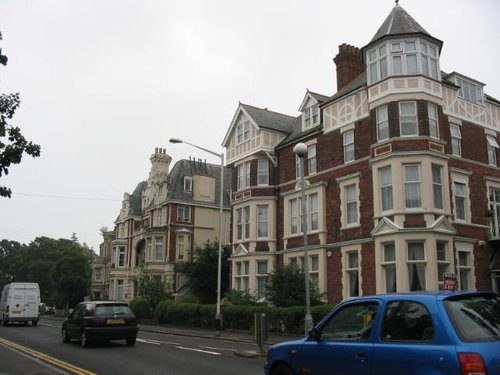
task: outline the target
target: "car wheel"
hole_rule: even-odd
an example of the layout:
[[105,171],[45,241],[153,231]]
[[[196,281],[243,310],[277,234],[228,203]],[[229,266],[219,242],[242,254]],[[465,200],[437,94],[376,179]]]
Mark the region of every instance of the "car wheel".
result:
[[127,338],[126,341],[127,346],[132,346],[134,345],[136,341],[136,337],[132,337],[134,338]]
[[272,375],[294,375],[294,374],[291,368],[287,365],[283,363],[281,363],[279,364],[273,368]]
[[2,323],[4,327],[5,326],[8,326],[8,321],[4,319]]
[[90,341],[87,336],[84,330],[81,335],[80,342],[82,347],[87,348],[90,346]]
[[32,321],[32,326],[37,326],[38,321]]
[[69,342],[70,342],[70,338],[67,332],[65,327],[64,327],[61,329],[62,341],[66,343]]

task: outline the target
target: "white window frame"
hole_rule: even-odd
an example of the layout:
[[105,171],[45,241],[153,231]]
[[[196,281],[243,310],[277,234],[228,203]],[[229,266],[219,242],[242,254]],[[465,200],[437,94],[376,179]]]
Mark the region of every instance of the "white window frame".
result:
[[499,145],[495,137],[494,137],[490,135],[486,135],[487,145],[488,162],[490,166],[497,166],[497,150],[499,147]]
[[94,281],[99,282],[101,282],[103,279],[103,268],[101,267],[98,267],[94,268]]
[[304,123],[304,129],[308,129],[318,124],[319,124],[319,118],[320,120],[319,111],[319,104],[314,104],[304,109],[303,116],[304,120],[303,125]]
[[[355,183],[344,186],[344,195],[345,201],[344,205],[345,211],[346,227],[359,225],[359,210],[358,187],[356,183]],[[354,207],[354,209],[351,208]]]
[[346,164],[354,161],[355,159],[355,139],[354,130],[350,130],[343,133],[343,145],[344,163]]
[[266,159],[258,159],[257,164],[257,185],[260,186],[265,186],[269,185],[269,161],[266,157]]
[[[404,101],[399,103],[399,112],[400,134],[401,137],[413,137],[419,135],[418,128],[418,121],[417,106],[415,101]],[[410,109],[410,104],[413,111],[413,113],[403,114],[403,108]]]
[[[385,212],[393,210],[394,206],[394,195],[392,179],[392,168],[391,165],[379,168],[379,173],[380,195],[380,203],[381,211]],[[384,178],[384,175],[387,171],[389,178]]]
[[458,93],[458,97],[470,102],[480,105],[484,105],[483,96],[483,89],[481,86],[474,83],[463,78],[456,77],[456,83],[459,88]]
[[[392,240],[391,242],[381,243],[382,255],[382,262],[381,264],[383,269],[384,289],[385,293],[390,293],[397,292],[397,278],[396,255],[396,248],[395,244]],[[393,278],[394,289],[389,289],[388,286],[389,285],[388,272],[389,269],[392,269],[394,273]],[[387,254],[386,250],[390,250],[391,248],[393,252],[393,255],[390,259]]]
[[237,145],[241,144],[250,140],[250,122],[249,120],[245,120],[238,124],[237,127],[236,131],[237,135]]
[[[343,264],[344,268],[343,276],[344,286],[344,293],[346,298],[356,297],[362,295],[361,280],[361,253],[359,249],[346,249],[342,251],[344,260]],[[355,263],[351,262],[353,260],[357,261]],[[353,286],[353,281],[357,284]]]
[[178,206],[177,213],[177,220],[181,222],[190,222],[191,220],[191,206],[179,204]]
[[429,136],[432,138],[439,139],[439,129],[438,112],[438,108],[436,104],[432,103],[427,103],[428,122],[429,128]]
[[[419,283],[421,282],[420,278],[422,277],[424,278],[423,283],[423,288],[419,290],[427,290],[427,267],[426,244],[424,240],[414,240],[406,242],[406,260],[408,271],[408,287],[409,291],[413,291],[412,288],[412,276],[419,278]],[[423,257],[418,259],[410,259],[410,244],[421,244],[423,252]],[[423,266],[424,268],[423,273],[421,270],[419,275],[417,268],[412,271],[409,268],[414,266]],[[417,272],[416,275],[412,272]]]
[[[404,186],[404,191],[405,205],[404,205],[406,209],[417,209],[422,207],[422,193],[421,168],[420,164],[403,164]],[[409,172],[408,173],[409,168],[416,168],[418,174],[417,179],[410,179]],[[417,192],[417,196],[414,198],[409,195],[413,192]],[[415,186],[419,189],[414,189]],[[415,199],[415,203],[411,203],[414,201]]]
[[390,138],[390,133],[388,115],[388,109],[387,105],[376,108],[376,123],[377,137],[377,141],[380,142],[386,140]]
[[[458,290],[474,290],[472,278],[472,263],[473,257],[471,251],[463,249],[458,249],[457,254],[458,281]],[[460,255],[466,255],[466,264],[462,263],[464,258]],[[462,285],[466,283],[468,285]]]
[[[466,182],[462,181],[453,181],[454,207],[454,212],[455,220],[458,221],[466,222],[468,218],[468,211],[467,207],[468,203],[468,187]],[[463,192],[461,191],[463,186]],[[460,214],[462,210],[463,214]]]
[[452,155],[453,155],[461,157],[462,155],[462,150],[461,139],[462,139],[460,126],[456,124],[450,124],[451,141],[452,147]]
[[248,160],[247,162],[242,163],[237,166],[237,190],[239,191],[249,187],[250,186],[250,182],[251,164]]
[[183,187],[184,187],[184,191],[188,192],[192,192],[192,177],[190,176],[184,176]]
[[242,241],[247,241],[250,237],[250,206],[244,206],[236,209],[236,240],[241,242]]
[[190,235],[182,234],[178,234],[176,237],[176,249],[177,247],[176,256],[178,261],[187,261],[188,259],[188,254],[190,250],[191,237]]
[[308,175],[312,175],[316,173],[317,173],[317,160],[316,145],[312,145],[308,147],[307,152],[308,173]]
[[[450,272],[450,268],[451,266],[449,258],[448,249],[449,245],[447,241],[438,240],[436,243],[436,254],[438,281],[438,290],[444,290],[444,272]],[[438,247],[443,246],[442,252]],[[444,257],[440,258],[440,254],[444,255]]]
[[164,237],[162,236],[154,236],[154,256],[153,260],[156,261],[163,261],[164,259]]
[[[269,269],[269,262],[266,260],[257,260],[255,264],[256,272],[256,278],[257,294],[258,298],[265,298],[266,294],[266,285],[268,277]],[[265,265],[265,267],[261,268],[260,265]]]
[[269,236],[269,205],[265,204],[259,205],[261,204],[257,205],[257,238],[260,239],[267,239]]
[[126,250],[125,246],[118,246],[117,253],[117,263],[116,261],[117,267],[123,268],[124,266],[125,268],[126,260]]
[[[444,210],[444,197],[443,174],[443,166],[439,164],[432,163],[431,166],[432,183],[433,189],[433,204],[435,209],[440,210]],[[439,176],[435,172],[435,168],[439,168]]]

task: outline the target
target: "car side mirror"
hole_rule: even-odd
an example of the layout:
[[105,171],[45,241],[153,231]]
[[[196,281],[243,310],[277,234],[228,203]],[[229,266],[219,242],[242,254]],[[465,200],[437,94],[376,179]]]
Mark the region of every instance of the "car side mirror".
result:
[[318,331],[315,327],[308,331],[308,336],[316,341],[319,341],[321,339],[321,335],[320,331]]

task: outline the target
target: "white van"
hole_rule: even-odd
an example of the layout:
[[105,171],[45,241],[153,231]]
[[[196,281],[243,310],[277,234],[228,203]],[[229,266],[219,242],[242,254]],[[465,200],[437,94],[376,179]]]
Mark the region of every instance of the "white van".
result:
[[0,322],[3,322],[3,325],[8,325],[9,322],[24,322],[26,325],[30,320],[33,326],[37,325],[39,318],[40,295],[39,286],[37,283],[32,283],[16,282],[5,285],[2,291],[0,303]]

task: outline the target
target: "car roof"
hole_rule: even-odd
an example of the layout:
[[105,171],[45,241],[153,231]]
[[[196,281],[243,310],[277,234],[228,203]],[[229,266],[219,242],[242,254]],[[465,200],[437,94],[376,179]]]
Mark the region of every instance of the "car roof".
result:
[[416,292],[407,292],[372,295],[351,298],[343,301],[343,302],[356,301],[371,300],[375,299],[386,300],[394,300],[404,298],[413,298],[421,300],[442,300],[458,298],[468,298],[476,296],[496,296],[495,292],[489,291],[418,291]]
[[84,301],[83,304],[87,304],[102,305],[127,305],[128,307],[128,303],[120,301]]

